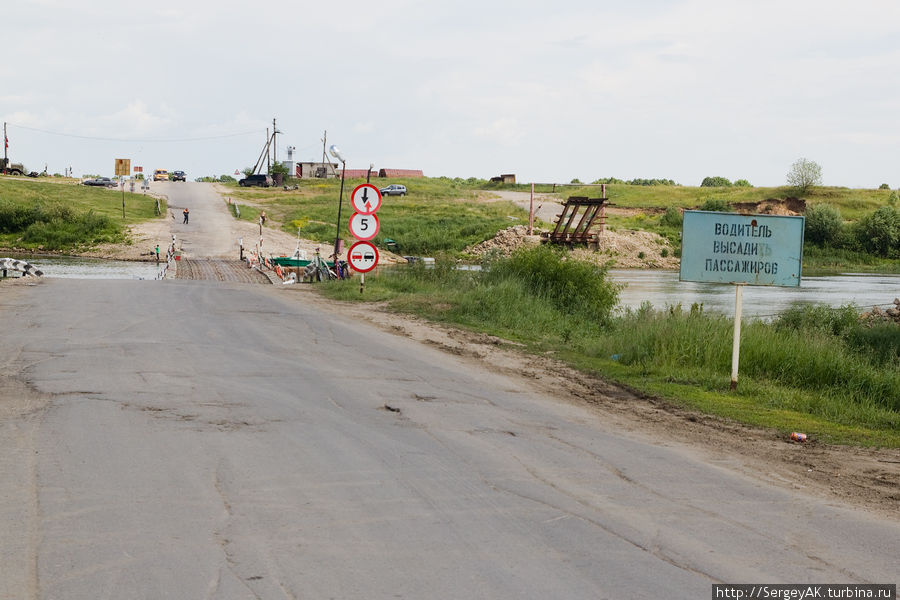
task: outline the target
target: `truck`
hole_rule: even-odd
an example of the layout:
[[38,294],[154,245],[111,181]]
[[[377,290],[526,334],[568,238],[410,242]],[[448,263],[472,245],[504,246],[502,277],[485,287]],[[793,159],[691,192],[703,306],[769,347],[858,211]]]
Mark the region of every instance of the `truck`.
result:
[[0,158],[0,171],[10,175],[15,175],[19,176],[28,174],[23,165],[19,163],[11,163],[8,158]]

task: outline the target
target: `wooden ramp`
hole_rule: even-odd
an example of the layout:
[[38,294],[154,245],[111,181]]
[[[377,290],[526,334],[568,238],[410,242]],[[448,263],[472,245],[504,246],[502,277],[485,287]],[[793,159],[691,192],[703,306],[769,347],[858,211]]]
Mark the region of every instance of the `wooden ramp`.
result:
[[571,197],[567,199],[562,212],[558,217],[555,229],[546,237],[550,242],[564,244],[596,244],[599,238],[598,234],[590,232],[595,223],[599,223],[601,234],[605,225],[605,206],[609,205],[608,200],[604,198]]

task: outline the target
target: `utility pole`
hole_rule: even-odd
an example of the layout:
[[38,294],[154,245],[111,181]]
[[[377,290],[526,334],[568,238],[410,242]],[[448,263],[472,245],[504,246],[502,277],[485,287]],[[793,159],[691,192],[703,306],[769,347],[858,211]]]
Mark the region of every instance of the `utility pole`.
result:
[[8,144],[7,139],[7,124],[8,123],[4,122],[3,127],[3,138],[4,154],[3,169],[3,174],[7,174],[7,167],[8,163],[7,152],[7,148]]
[[269,146],[271,140],[268,128],[267,127],[266,136],[267,139],[265,153],[266,151],[267,169],[267,173],[271,171],[271,163],[270,159],[271,155]]
[[276,124],[276,120],[274,117],[273,120],[272,146],[273,163],[277,164],[277,154],[276,137],[277,131]]

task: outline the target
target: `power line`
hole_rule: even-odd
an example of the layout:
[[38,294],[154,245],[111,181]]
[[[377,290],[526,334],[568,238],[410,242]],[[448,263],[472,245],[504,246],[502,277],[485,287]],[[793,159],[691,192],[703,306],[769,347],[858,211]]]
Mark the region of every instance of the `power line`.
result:
[[244,136],[253,134],[256,135],[259,131],[251,131],[221,135],[189,138],[155,139],[125,138],[113,138],[89,136],[59,132],[47,130],[10,123],[10,125],[19,128],[58,136],[99,141],[125,142],[136,143],[175,143],[201,141]]

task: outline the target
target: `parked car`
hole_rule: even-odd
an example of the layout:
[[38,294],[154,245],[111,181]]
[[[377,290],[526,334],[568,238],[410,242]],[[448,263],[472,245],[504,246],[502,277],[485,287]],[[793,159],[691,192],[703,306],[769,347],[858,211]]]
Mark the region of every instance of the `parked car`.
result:
[[116,185],[115,182],[108,177],[98,177],[100,178],[89,179],[82,181],[83,185],[92,186],[113,187]]
[[397,195],[402,196],[406,195],[407,191],[406,187],[403,185],[395,184],[391,184],[384,188],[381,188],[380,191],[381,195],[384,196]]
[[264,174],[252,174],[238,181],[241,187],[249,187],[253,186],[264,187],[270,187],[274,185],[274,180],[270,175]]
[[186,182],[186,176],[185,171],[177,170],[172,172],[170,179],[172,181],[179,181]]

